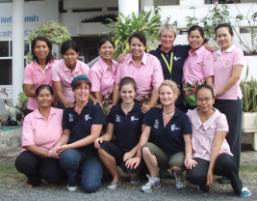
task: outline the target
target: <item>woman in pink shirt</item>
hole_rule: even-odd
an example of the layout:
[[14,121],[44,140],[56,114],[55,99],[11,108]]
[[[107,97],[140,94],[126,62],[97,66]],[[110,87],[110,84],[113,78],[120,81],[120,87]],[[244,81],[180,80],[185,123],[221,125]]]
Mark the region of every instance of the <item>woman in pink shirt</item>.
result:
[[236,195],[239,195],[245,197],[251,197],[251,192],[247,188],[243,186],[238,174],[236,162],[230,149],[225,137],[228,132],[228,126],[225,115],[221,113],[215,108],[213,106],[215,100],[213,88],[206,84],[202,84],[196,90],[196,96],[197,108],[193,110],[189,110],[187,114],[191,120],[192,128],[192,150],[188,152],[184,162],[187,169],[187,180],[194,184],[199,185],[201,191],[208,192],[211,184],[213,183],[214,175],[224,176],[230,179],[232,187]]
[[64,177],[64,173],[60,167],[59,160],[50,150],[58,141],[62,134],[62,118],[63,112],[62,110],[51,107],[53,100],[53,92],[52,88],[48,85],[41,85],[36,89],[35,94],[39,108],[28,114],[25,118],[23,123],[22,134],[22,144],[23,150],[17,158],[15,162],[16,169],[20,172],[26,175],[27,179],[27,184],[30,186],[37,186],[41,184],[41,178],[51,183],[59,183]]
[[132,77],[136,81],[137,87],[137,92],[136,99],[142,102],[142,110],[144,113],[156,104],[158,97],[158,88],[163,80],[163,73],[161,65],[158,59],[154,56],[145,52],[146,48],[146,39],[145,35],[141,32],[136,32],[131,35],[129,39],[130,52],[126,57],[122,63],[118,65],[116,75],[115,82],[115,86],[113,96],[113,104],[116,105],[118,101],[119,97],[119,84],[120,80],[124,77]]
[[100,40],[98,47],[98,50],[100,58],[99,59],[91,68],[89,72],[89,77],[92,85],[91,90],[95,99],[104,106],[105,102],[107,105],[111,104],[111,99],[114,86],[115,79],[115,75],[118,63],[114,60],[113,59],[113,55],[115,46],[113,42],[110,38],[106,37],[105,37]]
[[225,23],[218,25],[215,29],[215,33],[217,42],[221,50],[214,52],[214,76],[215,102],[215,107],[225,114],[227,118],[229,127],[229,132],[226,138],[230,146],[232,152],[236,160],[238,170],[239,172],[240,160],[241,145],[240,138],[241,134],[242,112],[242,93],[240,87],[240,78],[241,74],[244,64],[244,58],[242,50],[234,46],[232,41],[233,39],[233,31],[230,25]]
[[212,53],[206,49],[204,44],[205,42],[204,32],[203,28],[197,25],[193,25],[188,31],[188,41],[191,48],[189,52],[186,60],[183,67],[183,81],[184,79],[183,89],[185,94],[184,101],[188,107],[192,107],[196,106],[195,99],[195,90],[197,86],[205,82],[210,85],[213,85],[213,74],[214,76],[213,58]]
[[54,63],[53,57],[51,52],[52,50],[52,45],[50,41],[45,37],[43,37],[39,36],[34,39],[31,44],[32,55],[33,57],[33,61],[25,67],[23,89],[26,96],[29,97],[27,105],[27,109],[26,113],[28,113],[36,109],[38,109],[38,105],[36,100],[35,93],[37,87],[42,84],[52,85],[52,66]]
[[53,84],[54,90],[59,102],[59,105],[61,108],[66,107],[72,107],[74,104],[74,96],[71,85],[73,78],[79,75],[84,75],[88,76],[89,72],[89,67],[84,63],[79,60],[79,49],[77,45],[74,41],[65,41],[61,46],[61,52],[63,59],[56,63],[53,67],[52,74]]

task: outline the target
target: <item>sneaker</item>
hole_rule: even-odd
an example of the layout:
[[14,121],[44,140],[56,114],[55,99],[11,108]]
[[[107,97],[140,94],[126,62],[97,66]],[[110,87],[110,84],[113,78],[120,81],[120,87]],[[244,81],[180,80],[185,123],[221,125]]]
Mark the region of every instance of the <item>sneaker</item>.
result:
[[146,193],[151,192],[155,189],[157,189],[161,187],[160,178],[156,177],[153,177],[149,175],[146,175],[148,179],[148,182],[142,186],[140,190],[141,190],[141,191]]
[[77,190],[77,186],[76,185],[74,186],[67,185],[66,187],[69,192],[75,192]]
[[117,183],[112,183],[106,187],[110,190],[116,190],[118,188],[119,184]]
[[182,174],[178,173],[180,174],[178,174],[174,172],[174,176],[176,185],[176,189],[178,190],[182,190],[184,187],[183,179]]
[[252,196],[252,194],[250,190],[246,187],[243,187],[241,190],[241,195],[239,196],[247,198]]

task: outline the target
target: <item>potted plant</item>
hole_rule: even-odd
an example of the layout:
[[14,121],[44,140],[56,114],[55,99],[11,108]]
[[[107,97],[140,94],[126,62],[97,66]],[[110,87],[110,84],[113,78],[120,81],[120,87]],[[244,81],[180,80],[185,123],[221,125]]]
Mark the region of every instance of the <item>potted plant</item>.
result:
[[[56,22],[52,21],[48,21],[48,22],[43,23],[29,34],[28,39],[29,44],[31,44],[32,41],[35,37],[40,36],[44,36],[46,37],[52,42],[53,46],[53,55],[56,57],[54,58],[58,58],[59,53],[59,49],[58,47],[65,41],[71,39],[70,33],[68,31],[66,27]],[[26,56],[30,58],[31,57],[31,53],[30,53]],[[29,63],[30,59],[28,59],[28,61]]]
[[242,131],[246,133],[253,133],[254,135],[253,146],[254,150],[256,150],[257,152],[257,80],[252,78],[250,80],[246,80],[241,82],[241,87],[243,95],[243,114]]
[[131,34],[135,32],[143,32],[150,43],[154,43],[158,38],[158,31],[161,24],[161,17],[157,8],[156,8],[152,11],[142,11],[137,17],[133,12],[131,16],[124,16],[121,12],[119,15],[116,21],[110,20],[111,22],[109,25],[111,30],[109,34],[112,38],[114,42],[116,49],[114,56],[115,57],[119,56],[122,53],[127,53],[129,49],[129,47],[128,40]]

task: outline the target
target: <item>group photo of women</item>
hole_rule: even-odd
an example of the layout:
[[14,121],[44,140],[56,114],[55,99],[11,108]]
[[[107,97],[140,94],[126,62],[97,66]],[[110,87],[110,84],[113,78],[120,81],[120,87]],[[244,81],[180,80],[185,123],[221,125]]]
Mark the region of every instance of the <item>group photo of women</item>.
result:
[[[15,168],[27,177],[27,187],[37,187],[44,183],[58,185],[65,185],[68,191],[73,192],[79,188],[86,193],[93,193],[104,187],[112,191],[122,187],[121,183],[126,182],[138,186],[141,192],[150,193],[162,187],[163,174],[175,181],[169,185],[178,191],[195,186],[200,193],[208,193],[214,181],[228,182],[236,196],[251,197],[252,193],[242,182],[239,175],[241,144],[240,140],[242,116],[242,93],[240,87],[240,78],[244,65],[243,51],[233,44],[233,29],[228,23],[216,25],[213,31],[219,48],[215,50],[209,47],[202,27],[195,25],[188,29],[188,45],[174,45],[177,33],[175,27],[169,24],[163,24],[159,31],[159,46],[154,50],[148,51],[147,40],[143,32],[132,32],[128,40],[129,52],[122,55],[117,59],[114,58],[115,46],[111,38],[103,36],[99,41],[98,47],[99,59],[90,67],[79,59],[80,53],[78,45],[73,40],[65,41],[60,47],[61,59],[55,60],[52,55],[52,44],[45,36],[38,36],[31,43],[33,61],[25,67],[23,90],[28,99],[26,114],[23,122],[21,142],[22,150],[16,159]],[[122,176],[121,171],[125,174],[127,179]]]

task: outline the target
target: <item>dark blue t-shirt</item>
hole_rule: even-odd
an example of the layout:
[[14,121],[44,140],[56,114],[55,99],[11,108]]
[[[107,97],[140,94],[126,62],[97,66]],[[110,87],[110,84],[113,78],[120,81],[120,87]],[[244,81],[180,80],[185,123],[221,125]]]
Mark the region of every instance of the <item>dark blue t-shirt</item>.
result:
[[[74,111],[74,108],[67,108],[64,110],[63,119],[63,129],[69,129],[70,131],[70,137],[68,143],[72,143],[77,141],[91,134],[91,126],[94,124],[104,124],[105,122],[105,117],[103,112],[102,109],[99,104],[94,105],[92,101],[90,100],[84,108],[80,114]],[[79,149],[86,153],[86,155],[95,155],[98,153],[97,152],[92,144],[86,146]]]
[[183,136],[186,134],[191,134],[192,132],[191,124],[189,119],[186,114],[181,111],[177,108],[176,107],[175,113],[171,119],[165,127],[164,128],[163,119],[163,110],[159,108],[153,108],[147,112],[145,116],[143,121],[145,125],[151,127],[151,132],[149,141],[153,143],[163,150],[169,156],[174,154],[178,152],[184,152],[185,150],[185,145]]
[[[171,80],[177,83],[177,84],[180,88],[181,95],[178,98],[176,104],[180,109],[183,109],[183,100],[182,91],[183,67],[185,61],[188,55],[188,52],[190,48],[190,46],[186,45],[174,45],[170,52],[166,53],[162,52],[160,48],[160,46],[155,50],[151,50],[149,53],[157,57],[159,60],[161,64],[165,80]],[[171,52],[173,52],[172,68],[172,72],[170,73],[166,64],[164,60],[161,55],[162,54],[163,54],[168,62],[169,63],[170,62]]]
[[143,114],[141,110],[141,106],[140,103],[136,102],[132,110],[127,114],[124,113],[122,109],[121,104],[119,104],[113,107],[108,117],[108,123],[112,123],[114,126],[114,135],[115,139],[114,142],[125,152],[129,151],[136,146],[139,141],[141,130],[143,118]]

